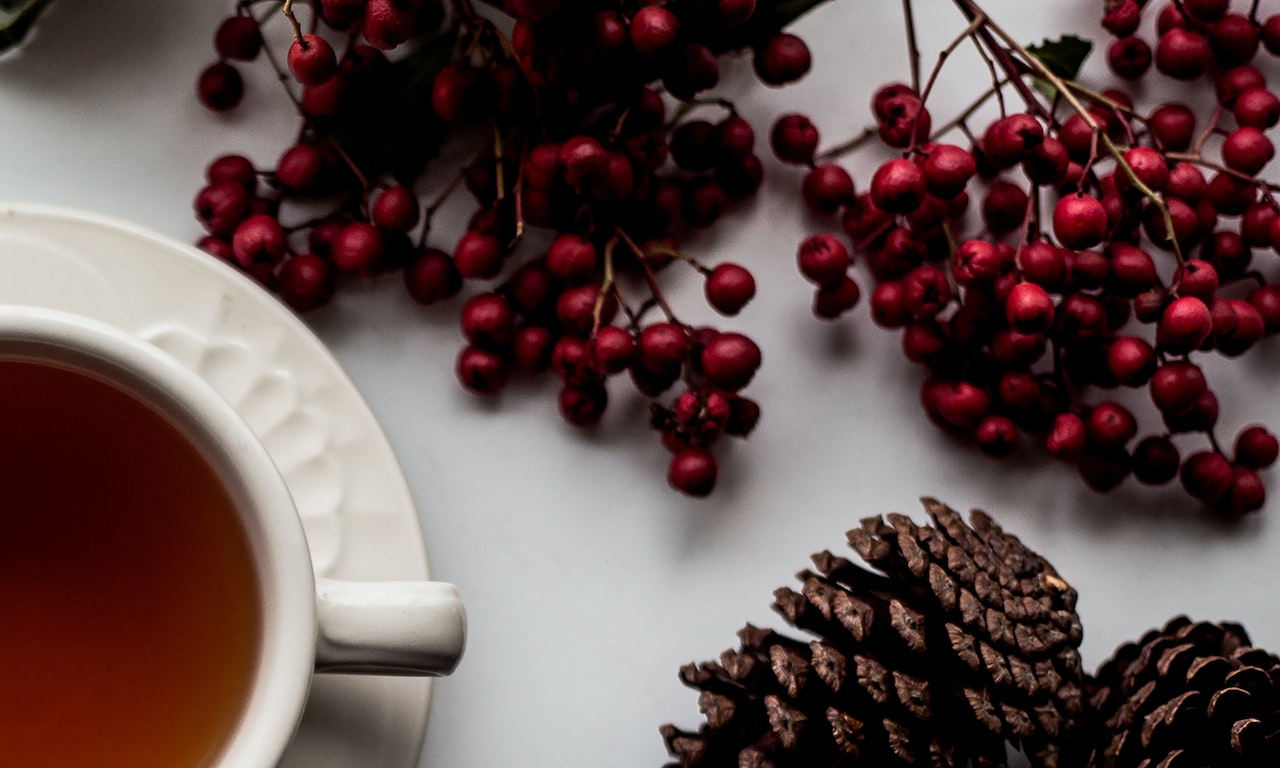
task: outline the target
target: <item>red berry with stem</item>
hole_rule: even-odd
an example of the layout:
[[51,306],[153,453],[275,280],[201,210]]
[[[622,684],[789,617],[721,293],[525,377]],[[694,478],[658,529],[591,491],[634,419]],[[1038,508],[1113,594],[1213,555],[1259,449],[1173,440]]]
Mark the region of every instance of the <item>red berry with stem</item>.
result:
[[559,235],[548,248],[546,264],[548,270],[557,277],[569,284],[574,285],[589,281],[595,276],[597,265],[597,250],[593,243],[577,234],[568,233]]
[[287,62],[290,71],[298,82],[304,85],[316,86],[325,83],[337,73],[338,69],[336,54],[326,39],[314,34],[305,34],[294,40],[288,51]]
[[1257,51],[1261,38],[1260,31],[1248,17],[1238,14],[1229,14],[1210,25],[1208,35],[1211,48],[1218,64],[1225,66],[1237,66],[1252,60]]
[[1173,286],[1180,296],[1193,297],[1199,299],[1207,305],[1211,303],[1216,295],[1219,287],[1219,279],[1217,270],[1209,263],[1200,259],[1189,259],[1175,271],[1173,279]]
[[1030,157],[1034,151],[1043,141],[1045,137],[1044,129],[1040,122],[1027,113],[1018,113],[996,120],[990,124],[982,139],[982,147],[986,160],[997,168],[1007,168]]
[[704,292],[709,305],[719,313],[729,316],[736,315],[756,294],[756,284],[751,272],[741,265],[733,263],[720,263],[705,277]]
[[713,454],[702,448],[688,447],[679,451],[671,458],[668,468],[668,481],[671,487],[689,496],[698,497],[708,496],[714,488],[717,477],[717,464]]
[[1264,427],[1259,425],[1250,425],[1241,430],[1237,436],[1234,447],[1234,460],[1237,465],[1254,469],[1263,469],[1275,463],[1280,453],[1280,441]]
[[565,289],[556,300],[555,309],[556,316],[562,326],[567,332],[582,336],[588,335],[596,322],[596,313],[598,307],[600,322],[610,323],[617,311],[617,299],[612,291],[602,295],[599,284],[585,284]]

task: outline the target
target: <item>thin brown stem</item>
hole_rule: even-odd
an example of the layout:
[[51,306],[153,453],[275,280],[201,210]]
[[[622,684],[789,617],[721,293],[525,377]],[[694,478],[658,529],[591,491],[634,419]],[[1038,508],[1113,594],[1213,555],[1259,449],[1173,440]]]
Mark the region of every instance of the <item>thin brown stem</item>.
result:
[[617,293],[614,275],[614,251],[619,239],[617,234],[606,242],[603,251],[603,276],[599,292],[594,303],[592,313],[592,326],[590,338],[594,339],[602,324],[604,305],[610,292]]
[[[954,38],[938,55],[937,61],[932,69],[922,92],[918,90],[922,104],[926,102],[947,59],[961,43],[970,38],[985,20],[985,16],[979,15],[973,19],[965,30]],[[999,81],[993,66],[988,59],[994,84]]]
[[988,89],[953,119],[935,129],[931,135],[929,140],[935,140],[950,131],[964,125],[965,121],[979,109],[993,96],[997,94],[1004,85],[1008,84],[1008,78],[997,83],[993,87]]
[[1273,183],[1241,172],[1216,162],[1208,160],[1198,153],[1178,152],[1166,152],[1165,156],[1168,160],[1186,162],[1228,175],[1241,181],[1247,182],[1272,191],[1280,191],[1280,184]]
[[669,321],[678,323],[676,316],[665,299],[663,292],[657,282],[656,277],[649,263],[649,257],[622,229],[615,229],[616,234],[628,247],[636,257],[642,271],[642,275],[651,293],[652,298],[660,308]]
[[288,22],[291,28],[294,40],[301,44],[302,38],[302,30],[297,18],[292,9],[293,0],[284,0],[281,8],[281,12]]
[[867,126],[859,134],[848,140],[816,155],[815,160],[821,162],[831,160],[850,152],[856,150],[878,136],[878,129],[874,126]]
[[909,62],[913,88],[917,93],[921,93],[920,72],[920,52],[917,39],[913,8],[911,0],[902,0],[903,12],[906,30]]

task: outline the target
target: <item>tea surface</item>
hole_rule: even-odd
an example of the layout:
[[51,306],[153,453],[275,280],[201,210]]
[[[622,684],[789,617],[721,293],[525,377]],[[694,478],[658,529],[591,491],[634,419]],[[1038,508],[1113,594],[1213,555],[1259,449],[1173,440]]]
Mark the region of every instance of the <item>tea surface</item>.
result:
[[113,387],[83,375],[41,364],[0,360],[0,764],[29,767],[180,768],[204,765],[215,756],[242,709],[257,659],[261,616],[249,545],[226,490],[194,446],[154,411]]

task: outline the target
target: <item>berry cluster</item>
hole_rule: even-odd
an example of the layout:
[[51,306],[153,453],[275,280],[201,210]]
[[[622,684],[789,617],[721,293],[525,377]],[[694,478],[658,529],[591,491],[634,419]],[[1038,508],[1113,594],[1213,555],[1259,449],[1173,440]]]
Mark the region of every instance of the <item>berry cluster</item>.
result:
[[[1112,72],[1123,81],[1143,79],[1152,64],[1160,75],[1184,83],[1211,83],[1217,98],[1207,111],[1174,100],[1140,108],[1122,87],[1088,88],[1062,69],[1069,40],[1030,50],[1014,40],[972,0],[953,0],[968,24],[923,83],[885,85],[872,98],[874,129],[835,150],[818,155],[819,132],[805,115],[783,115],[772,128],[771,149],[781,161],[808,167],[802,190],[809,207],[839,215],[844,235],[814,234],[798,247],[798,271],[815,285],[814,314],[831,319],[857,304],[860,292],[850,273],[856,253],[875,283],[868,300],[874,323],[901,333],[904,356],[928,369],[920,396],[929,419],[996,457],[1012,453],[1030,437],[1054,457],[1073,463],[1089,487],[1105,493],[1131,477],[1149,486],[1179,481],[1189,495],[1230,517],[1262,507],[1266,493],[1258,472],[1277,460],[1277,439],[1262,426],[1248,426],[1226,447],[1214,434],[1220,405],[1202,370],[1203,355],[1234,358],[1280,330],[1280,284],[1269,279],[1255,252],[1280,251],[1279,187],[1260,175],[1276,153],[1269,132],[1280,119],[1280,99],[1269,87],[1263,56],[1280,56],[1280,15],[1259,19],[1256,2],[1244,13],[1231,13],[1229,0],[1172,0],[1155,12],[1156,51],[1141,37],[1144,2],[1108,0],[1102,26],[1115,37],[1106,57]],[[961,43],[975,42],[992,65],[992,81],[973,105],[944,126],[934,128],[927,98],[946,56]],[[831,158],[868,140],[877,140],[896,154],[877,167],[866,190],[856,194],[851,176]],[[1000,111],[983,126],[980,107],[994,99]]]
[[[232,110],[244,96],[243,63],[263,59],[277,71],[302,120],[297,139],[267,170],[234,153],[214,159],[194,203],[207,234],[200,246],[240,267],[300,312],[326,304],[344,281],[400,270],[410,297],[424,305],[458,297],[464,346],[456,358],[456,375],[466,389],[483,395],[499,391],[514,373],[552,371],[560,380],[559,409],[575,427],[597,424],[607,406],[609,380],[626,372],[636,391],[653,400],[651,421],[672,453],[668,478],[672,487],[696,497],[711,493],[718,472],[710,447],[720,435],[746,436],[759,418],[758,404],[741,394],[762,362],[759,346],[739,333],[681,322],[663,294],[660,279],[670,263],[703,279],[707,304],[722,316],[736,315],[756,292],[752,273],[737,263],[704,264],[679,249],[680,236],[715,223],[733,204],[754,195],[763,180],[753,128],[728,101],[701,96],[718,83],[721,54],[749,48],[758,78],[772,87],[798,79],[810,69],[810,50],[784,27],[816,1],[682,0],[601,4],[571,0],[506,0],[482,13],[465,0],[312,0],[305,29],[288,0],[257,19],[254,0],[241,0],[213,37],[218,59],[199,76],[198,97],[212,111]],[[431,217],[450,195],[465,188],[477,203],[464,233],[449,245],[435,241]],[[474,153],[441,188],[426,189],[425,170],[445,140],[472,144]],[[293,30],[283,65],[264,42],[263,25],[285,18]],[[533,254],[520,247],[531,226],[550,231],[550,246]]]

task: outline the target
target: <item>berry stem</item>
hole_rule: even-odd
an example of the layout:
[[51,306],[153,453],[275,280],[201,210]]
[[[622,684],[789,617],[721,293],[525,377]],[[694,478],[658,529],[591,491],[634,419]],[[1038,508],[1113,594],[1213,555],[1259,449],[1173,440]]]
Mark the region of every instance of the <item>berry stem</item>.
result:
[[618,237],[624,242],[637,258],[645,281],[650,290],[652,297],[669,321],[678,323],[676,316],[667,302],[650,265],[648,255],[620,228],[615,230]]
[[902,0],[903,12],[906,30],[909,62],[913,89],[919,94],[921,89],[920,76],[920,52],[918,44],[913,8],[911,0]]
[[[603,309],[609,292],[617,293],[614,275],[614,251],[619,239],[616,234],[608,240],[603,249],[603,276],[599,292],[595,300],[592,311],[592,325],[590,337],[594,339],[602,324]],[[619,305],[624,304],[619,296]]]
[[[944,48],[939,52],[937,61],[930,73],[923,90],[920,94],[920,99],[922,104],[926,103],[938,76],[942,69],[947,59],[962,42],[972,37],[986,19],[985,15],[979,14],[972,19],[966,29],[959,34]],[[991,72],[994,83],[998,82],[998,76],[993,64],[987,59],[988,66]],[[982,47],[978,46],[980,52]],[[1000,111],[1004,111],[1002,106]]]
[[293,0],[284,0],[281,6],[280,10],[282,14],[288,22],[291,28],[293,39],[301,45],[305,45],[302,40],[302,32],[300,24],[292,9]]
[[966,121],[990,99],[994,96],[998,96],[1003,87],[1009,84],[1009,78],[1004,78],[985,91],[958,115],[946,123],[935,129],[930,137],[931,141],[939,138],[954,129],[963,127]]
[[871,140],[877,138],[878,132],[876,126],[867,126],[856,136],[818,154],[815,159],[820,162],[831,160],[850,152],[857,150]]
[[1199,152],[1165,152],[1166,158],[1173,161],[1185,161],[1232,177],[1270,191],[1280,191],[1280,184],[1254,177],[1205,158]]

